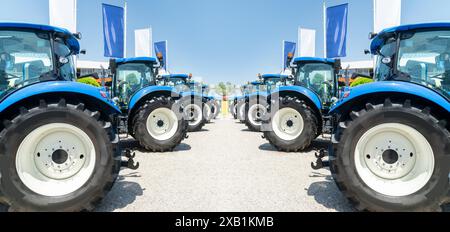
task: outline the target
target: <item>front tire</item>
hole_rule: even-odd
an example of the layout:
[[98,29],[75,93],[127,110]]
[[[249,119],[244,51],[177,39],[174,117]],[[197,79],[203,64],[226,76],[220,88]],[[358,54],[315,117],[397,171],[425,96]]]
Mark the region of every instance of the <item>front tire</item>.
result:
[[201,130],[206,124],[206,119],[203,114],[202,111],[204,105],[201,99],[197,99],[192,97],[185,97],[187,98],[181,100],[181,103],[183,108],[184,118],[188,123],[188,132],[196,132]]
[[157,152],[164,152],[173,151],[174,148],[179,145],[186,136],[188,124],[182,117],[182,107],[171,98],[161,96],[159,97],[155,97],[147,101],[139,108],[132,121],[133,123],[132,127],[134,132],[135,137],[146,150]]
[[264,135],[267,140],[280,151],[289,152],[296,152],[301,151],[309,147],[312,142],[318,135],[318,121],[312,109],[303,101],[295,97],[285,96],[287,97],[280,97],[279,102],[280,103],[279,110],[274,112],[269,112],[269,118],[264,118],[264,123],[268,123],[270,130],[264,132]]
[[411,101],[407,100],[400,104],[393,104],[388,98],[385,103],[377,105],[367,104],[365,109],[351,113],[346,121],[341,122],[334,136],[339,143],[334,145],[333,153],[330,158],[332,174],[339,188],[355,205],[358,210],[379,211],[440,211],[440,206],[448,200],[449,188],[450,154],[450,133],[445,127],[443,121],[440,122],[430,114],[430,108],[420,109],[411,105]]
[[[263,114],[264,115],[266,115],[267,111],[267,102],[266,104],[264,100],[262,102],[258,99],[253,99],[255,100],[250,100],[245,106],[245,116],[246,114],[245,124],[248,128],[250,130],[256,132],[261,132]],[[250,104],[250,103],[255,103],[251,105]]]
[[42,99],[39,106],[29,109],[22,108],[20,114],[8,123],[6,128],[0,133],[0,191],[3,195],[3,199],[10,207],[10,211],[90,211],[102,200],[112,187],[118,175],[120,168],[120,154],[117,148],[118,137],[111,123],[100,118],[100,113],[96,111],[85,109],[84,104],[67,104],[63,98],[58,103],[48,104]]

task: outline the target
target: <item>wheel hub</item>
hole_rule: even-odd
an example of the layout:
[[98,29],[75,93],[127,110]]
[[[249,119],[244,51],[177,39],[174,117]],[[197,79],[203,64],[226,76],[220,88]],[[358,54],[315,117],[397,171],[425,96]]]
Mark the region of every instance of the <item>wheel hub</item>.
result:
[[294,124],[292,120],[288,120],[286,123],[286,125],[290,128],[294,126]]
[[163,120],[158,120],[157,122],[157,126],[161,128],[163,127],[165,123],[164,122]]
[[394,164],[399,160],[399,156],[397,152],[394,150],[391,149],[384,151],[382,155],[383,161],[388,164]]
[[63,164],[67,161],[69,156],[67,152],[65,150],[59,149],[54,152],[53,151],[52,158],[53,162],[57,164]]

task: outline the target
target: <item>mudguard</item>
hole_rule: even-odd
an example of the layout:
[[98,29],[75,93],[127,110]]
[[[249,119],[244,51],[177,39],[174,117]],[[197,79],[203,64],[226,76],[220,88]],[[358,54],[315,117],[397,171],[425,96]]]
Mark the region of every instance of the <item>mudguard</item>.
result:
[[355,100],[368,94],[383,94],[396,93],[407,94],[419,97],[430,101],[440,106],[449,112],[450,112],[450,103],[448,99],[433,90],[418,84],[411,83],[407,82],[395,81],[382,81],[363,85],[350,89],[339,101],[330,111],[330,115],[338,113],[345,107],[350,104]]
[[139,101],[147,96],[152,93],[157,92],[165,92],[171,95],[172,96],[176,97],[180,96],[180,94],[176,92],[175,92],[173,87],[165,86],[150,86],[145,88],[144,88],[135,93],[130,100],[129,107],[129,111],[131,112],[136,106],[136,105]]
[[106,107],[110,112],[108,113],[115,113],[119,114],[120,112],[119,108],[109,99],[107,94],[103,89],[80,83],[67,81],[51,81],[47,82],[43,82],[27,86],[12,93],[5,98],[0,102],[0,113],[17,103],[27,98],[43,94],[47,94],[70,93],[79,94],[94,98],[101,102],[105,103]]
[[321,112],[322,107],[322,103],[320,99],[317,95],[316,93],[315,93],[311,90],[301,86],[282,86],[278,88],[271,92],[271,95],[280,94],[283,92],[295,92],[302,95],[311,100],[311,101],[319,112]]
[[269,94],[266,92],[256,92],[258,93],[253,93],[245,96],[249,98],[256,97],[262,97],[266,98]]

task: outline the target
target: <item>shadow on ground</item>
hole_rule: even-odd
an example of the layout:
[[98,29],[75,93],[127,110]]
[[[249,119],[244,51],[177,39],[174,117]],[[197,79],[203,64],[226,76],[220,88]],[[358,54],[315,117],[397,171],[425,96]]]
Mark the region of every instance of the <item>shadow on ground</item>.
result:
[[[330,145],[329,140],[317,139],[318,140],[314,140],[308,148],[300,152],[308,152],[315,151],[323,149],[328,149],[329,143]],[[260,150],[265,151],[269,151],[278,152],[278,149],[277,149],[272,145],[270,143],[266,143],[259,146],[259,148]]]
[[[148,151],[140,145],[138,141],[131,139],[125,139],[120,143],[122,149],[126,149],[135,150],[143,153],[147,153]],[[180,143],[174,150],[174,152],[188,151],[192,149],[190,145],[184,143]]]
[[140,176],[136,173],[132,173],[125,176],[120,176],[114,185],[112,190],[106,197],[100,205],[95,211],[102,212],[112,212],[116,210],[124,208],[131,204],[135,201],[138,196],[142,196],[145,190],[137,183],[133,182],[125,181],[125,177],[129,178],[138,177]]
[[[342,194],[338,189],[331,176],[325,176],[326,181],[316,182],[311,184],[307,190],[307,194],[310,196],[313,196],[316,202],[326,207],[326,208],[333,209],[339,212],[349,212],[354,211],[354,208],[350,205],[348,201]],[[313,174],[313,177],[323,177],[324,175],[316,173],[317,174]]]

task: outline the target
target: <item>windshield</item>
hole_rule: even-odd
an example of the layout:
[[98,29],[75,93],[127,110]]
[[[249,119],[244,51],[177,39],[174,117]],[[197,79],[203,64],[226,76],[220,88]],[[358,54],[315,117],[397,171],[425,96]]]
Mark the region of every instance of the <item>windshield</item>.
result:
[[439,91],[448,97],[450,96],[450,31],[441,30],[443,31],[433,31],[417,32],[413,34],[403,34],[400,43],[397,65],[397,69],[408,76],[411,81]]
[[4,96],[15,89],[34,83],[39,82],[42,75],[48,73],[53,70],[53,61],[51,45],[49,35],[44,33],[39,34],[34,32],[16,31],[0,30],[0,99]]
[[129,100],[133,94],[141,89],[146,87],[150,85],[154,80],[154,75],[152,66],[150,64],[136,63],[130,63],[118,65],[116,72],[116,80],[115,96],[119,97],[119,102],[120,106],[127,106]]
[[334,68],[331,64],[317,63],[309,63],[307,64],[302,64],[298,66],[298,70],[296,73],[296,80],[298,84],[312,90],[318,94],[324,104],[328,104],[332,102],[331,99],[333,97],[335,90],[335,75]]
[[283,79],[281,78],[266,78],[268,79],[264,79],[264,84],[266,87],[267,91],[272,91],[272,90],[282,86],[284,85]]

